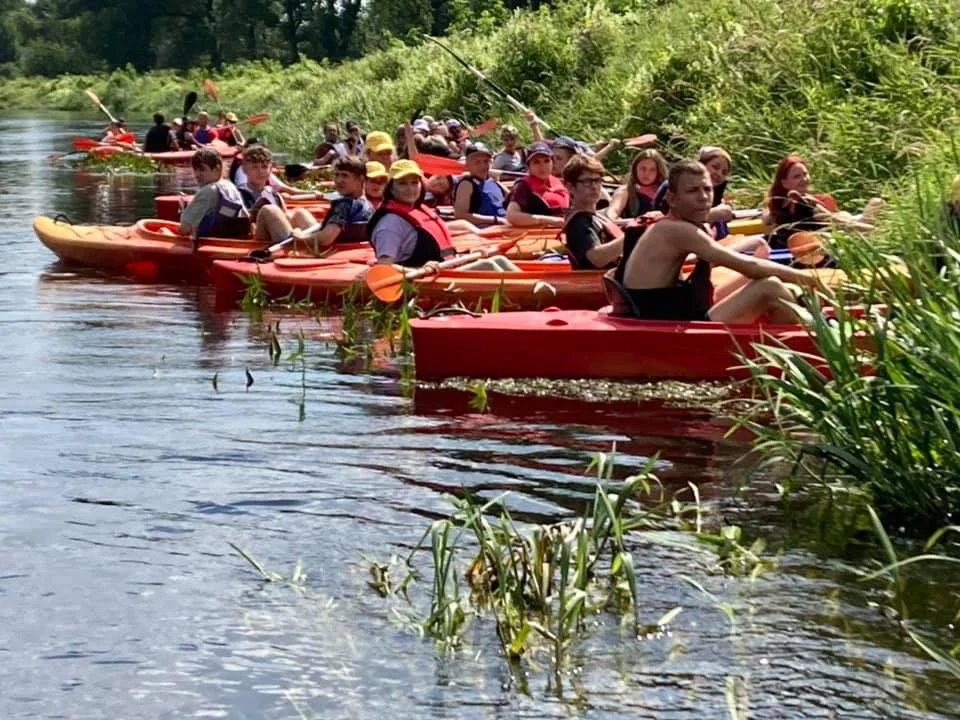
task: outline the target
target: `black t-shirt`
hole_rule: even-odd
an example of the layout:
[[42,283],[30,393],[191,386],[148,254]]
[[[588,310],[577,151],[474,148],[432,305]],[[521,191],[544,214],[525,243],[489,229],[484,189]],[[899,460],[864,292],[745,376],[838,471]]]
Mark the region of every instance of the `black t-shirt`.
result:
[[166,152],[171,150],[171,144],[172,134],[170,128],[165,125],[155,125],[147,131],[144,142],[144,152],[154,153],[161,152]]
[[[586,212],[577,212],[567,223],[564,229],[564,236],[565,244],[569,251],[571,264],[574,270],[583,270],[606,269],[604,268],[596,268],[587,257],[588,251],[613,239],[606,230],[601,220],[595,214]],[[611,267],[616,263],[613,263],[607,267]]]

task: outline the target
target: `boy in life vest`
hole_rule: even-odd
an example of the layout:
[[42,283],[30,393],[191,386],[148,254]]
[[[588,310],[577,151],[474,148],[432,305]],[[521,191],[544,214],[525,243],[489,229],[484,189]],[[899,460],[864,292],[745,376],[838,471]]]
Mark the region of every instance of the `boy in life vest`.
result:
[[209,115],[202,111],[198,113],[196,120],[196,125],[192,132],[193,132],[194,143],[198,145],[206,145],[212,142],[216,136],[213,130],[209,125]]
[[242,165],[244,181],[238,188],[244,204],[255,227],[255,239],[260,242],[276,243],[289,238],[295,228],[307,228],[314,224],[314,218],[309,212],[301,208],[288,215],[284,201],[277,190],[270,183],[273,155],[265,146],[255,145],[244,149]]
[[605,170],[602,164],[595,159],[576,155],[564,167],[563,178],[571,198],[571,207],[561,234],[568,251],[571,265],[576,270],[587,270],[606,269],[615,266],[623,250],[623,233],[614,222],[597,212],[597,205],[602,195],[602,183]]
[[366,165],[359,157],[345,157],[337,160],[334,165],[335,174],[334,179],[335,188],[340,197],[333,201],[317,232],[294,231],[294,236],[299,240],[313,241],[317,251],[336,243],[346,243],[361,242],[365,240],[367,224],[373,214],[373,208],[364,195],[366,176]]
[[227,179],[222,179],[223,161],[218,152],[211,148],[202,148],[194,154],[191,162],[199,189],[190,202],[181,213],[180,235],[193,238],[195,251],[199,237],[209,237],[249,239],[251,230],[251,221],[238,188]]
[[458,183],[454,196],[454,214],[456,218],[468,221],[479,227],[502,224],[506,224],[504,201],[506,196],[504,188],[489,176],[493,154],[484,143],[471,143],[466,146],[465,161],[468,172]]

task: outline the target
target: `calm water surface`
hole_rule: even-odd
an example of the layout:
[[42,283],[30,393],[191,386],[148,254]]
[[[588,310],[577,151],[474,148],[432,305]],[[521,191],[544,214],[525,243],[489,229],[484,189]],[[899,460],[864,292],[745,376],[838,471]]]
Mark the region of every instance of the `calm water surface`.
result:
[[[693,719],[727,717],[724,680],[737,677],[744,718],[960,718],[960,687],[902,639],[877,606],[890,601],[879,586],[866,587],[771,512],[741,518],[751,529],[787,546],[778,569],[755,583],[705,576],[684,552],[644,544],[637,550],[644,618],[649,623],[679,603],[684,608],[670,637],[639,642],[602,617],[578,647],[584,669],[557,694],[545,672],[530,674],[526,693],[509,686],[491,625],[477,623],[463,652],[446,658],[394,620],[394,607],[369,591],[363,555],[385,558],[414,544],[429,522],[450,510],[442,492],[466,487],[485,497],[508,488],[520,518],[549,521],[579,510],[593,488],[583,472],[591,454],[617,441],[624,473],[661,451],[661,476],[670,483],[701,482],[705,496],[722,498],[739,475],[731,465],[747,449],[705,416],[646,406],[608,416],[600,406],[563,411],[506,400],[487,417],[453,409],[443,394],[406,400],[392,378],[344,373],[329,343],[309,342],[305,420],[299,422],[300,372],[269,364],[263,328],[240,314],[214,315],[209,294],[194,288],[139,285],[65,271],[33,236],[30,220],[38,213],[64,212],[75,221],[128,223],[152,212],[152,195],[178,188],[176,176],[111,178],[50,166],[44,158],[102,122],[62,117],[0,119],[0,549],[0,718],[349,718],[628,717]],[[261,582],[228,545],[246,548],[269,568],[288,575],[299,558],[308,576],[304,592]],[[735,630],[710,601],[679,579],[688,572],[740,612]],[[949,642],[943,594],[922,605],[930,632]],[[256,382],[245,390],[247,368]]]

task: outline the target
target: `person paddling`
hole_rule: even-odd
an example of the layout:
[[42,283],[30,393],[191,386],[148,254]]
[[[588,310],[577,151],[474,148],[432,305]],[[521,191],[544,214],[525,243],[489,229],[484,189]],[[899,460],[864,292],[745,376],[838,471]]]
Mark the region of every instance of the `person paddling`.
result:
[[181,223],[178,231],[180,235],[193,238],[195,251],[198,238],[207,236],[224,238],[249,239],[251,231],[251,220],[238,188],[227,179],[222,179],[223,162],[219,153],[211,148],[202,148],[193,155],[191,163],[199,189],[181,213]]
[[193,130],[193,134],[194,142],[198,145],[208,145],[215,137],[212,129],[209,125],[209,117],[206,112],[202,111],[197,114],[196,125]]
[[252,146],[244,149],[242,165],[245,180],[238,188],[246,208],[255,227],[255,239],[262,242],[276,243],[290,237],[294,228],[305,228],[313,225],[316,221],[309,212],[301,208],[296,210],[288,217],[284,200],[270,182],[273,160],[271,151],[263,146]]
[[424,204],[423,172],[415,162],[408,160],[397,160],[391,167],[382,205],[373,215],[367,226],[367,236],[374,248],[377,263],[399,264],[411,267],[419,267],[431,262],[439,262],[455,253],[449,230],[437,214]]
[[615,220],[622,218],[638,218],[654,211],[654,201],[662,183],[666,182],[668,170],[666,161],[656,149],[646,149],[637,154],[631,166],[629,175],[621,186],[615,191],[606,213],[610,219]]
[[522,227],[543,225],[562,226],[564,222],[563,217],[569,207],[570,201],[569,193],[560,179],[553,176],[553,152],[547,143],[538,141],[530,145],[527,149],[528,174],[516,182],[510,195],[505,219],[512,225]]
[[179,149],[176,139],[170,127],[166,125],[164,116],[160,113],[153,114],[154,126],[148,130],[144,138],[143,147],[144,152],[151,153],[157,153],[175,151]]
[[[713,187],[709,172],[701,162],[683,159],[670,170],[667,197],[670,209],[667,215],[640,234],[633,247],[628,243],[615,275],[633,304],[633,314],[641,319],[683,321],[708,320],[727,323],[753,322],[762,316],[772,323],[796,323],[796,317],[789,305],[795,298],[781,281],[810,286],[817,286],[816,276],[766,260],[738,253],[719,244],[705,230],[713,198]],[[729,267],[750,280],[715,304],[710,276],[711,264]],[[691,252],[698,260],[689,278],[681,279],[682,266]]]
[[594,158],[576,156],[564,167],[563,178],[571,197],[571,210],[560,234],[569,253],[570,263],[574,270],[585,270],[604,269],[615,266],[623,250],[623,232],[608,218],[597,212],[597,206],[602,194],[602,183],[605,170],[602,164]]
[[504,201],[507,193],[501,185],[490,177],[490,168],[493,154],[484,143],[471,143],[466,146],[465,161],[468,172],[458,182],[454,195],[454,214],[456,218],[466,220],[480,227],[506,223]]
[[224,115],[224,124],[216,130],[216,138],[224,142],[231,147],[242,147],[246,144],[246,140],[238,125],[238,118],[236,114],[232,112],[226,112]]
[[366,177],[366,166],[358,157],[339,158],[334,165],[334,186],[340,197],[334,200],[324,218],[318,231],[309,233],[296,229],[293,234],[298,240],[315,241],[317,251],[336,243],[363,242],[366,238],[366,225],[375,211],[364,196],[364,188]]

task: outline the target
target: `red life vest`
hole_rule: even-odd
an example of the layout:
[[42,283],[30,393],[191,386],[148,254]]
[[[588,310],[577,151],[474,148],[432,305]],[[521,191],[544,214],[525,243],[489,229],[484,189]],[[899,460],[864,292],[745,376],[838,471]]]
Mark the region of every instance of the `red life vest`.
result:
[[366,232],[372,241],[373,232],[376,225],[385,214],[392,213],[400,216],[417,230],[417,245],[412,255],[408,258],[395,258],[396,263],[413,267],[419,267],[430,261],[439,261],[455,254],[457,249],[453,246],[451,235],[445,224],[436,212],[426,206],[414,207],[391,199],[382,205],[373,216]]
[[531,214],[544,214],[558,216],[563,216],[569,207],[570,202],[569,193],[560,179],[551,175],[546,181],[528,174],[516,182],[526,184],[530,189],[534,197],[526,211]]

